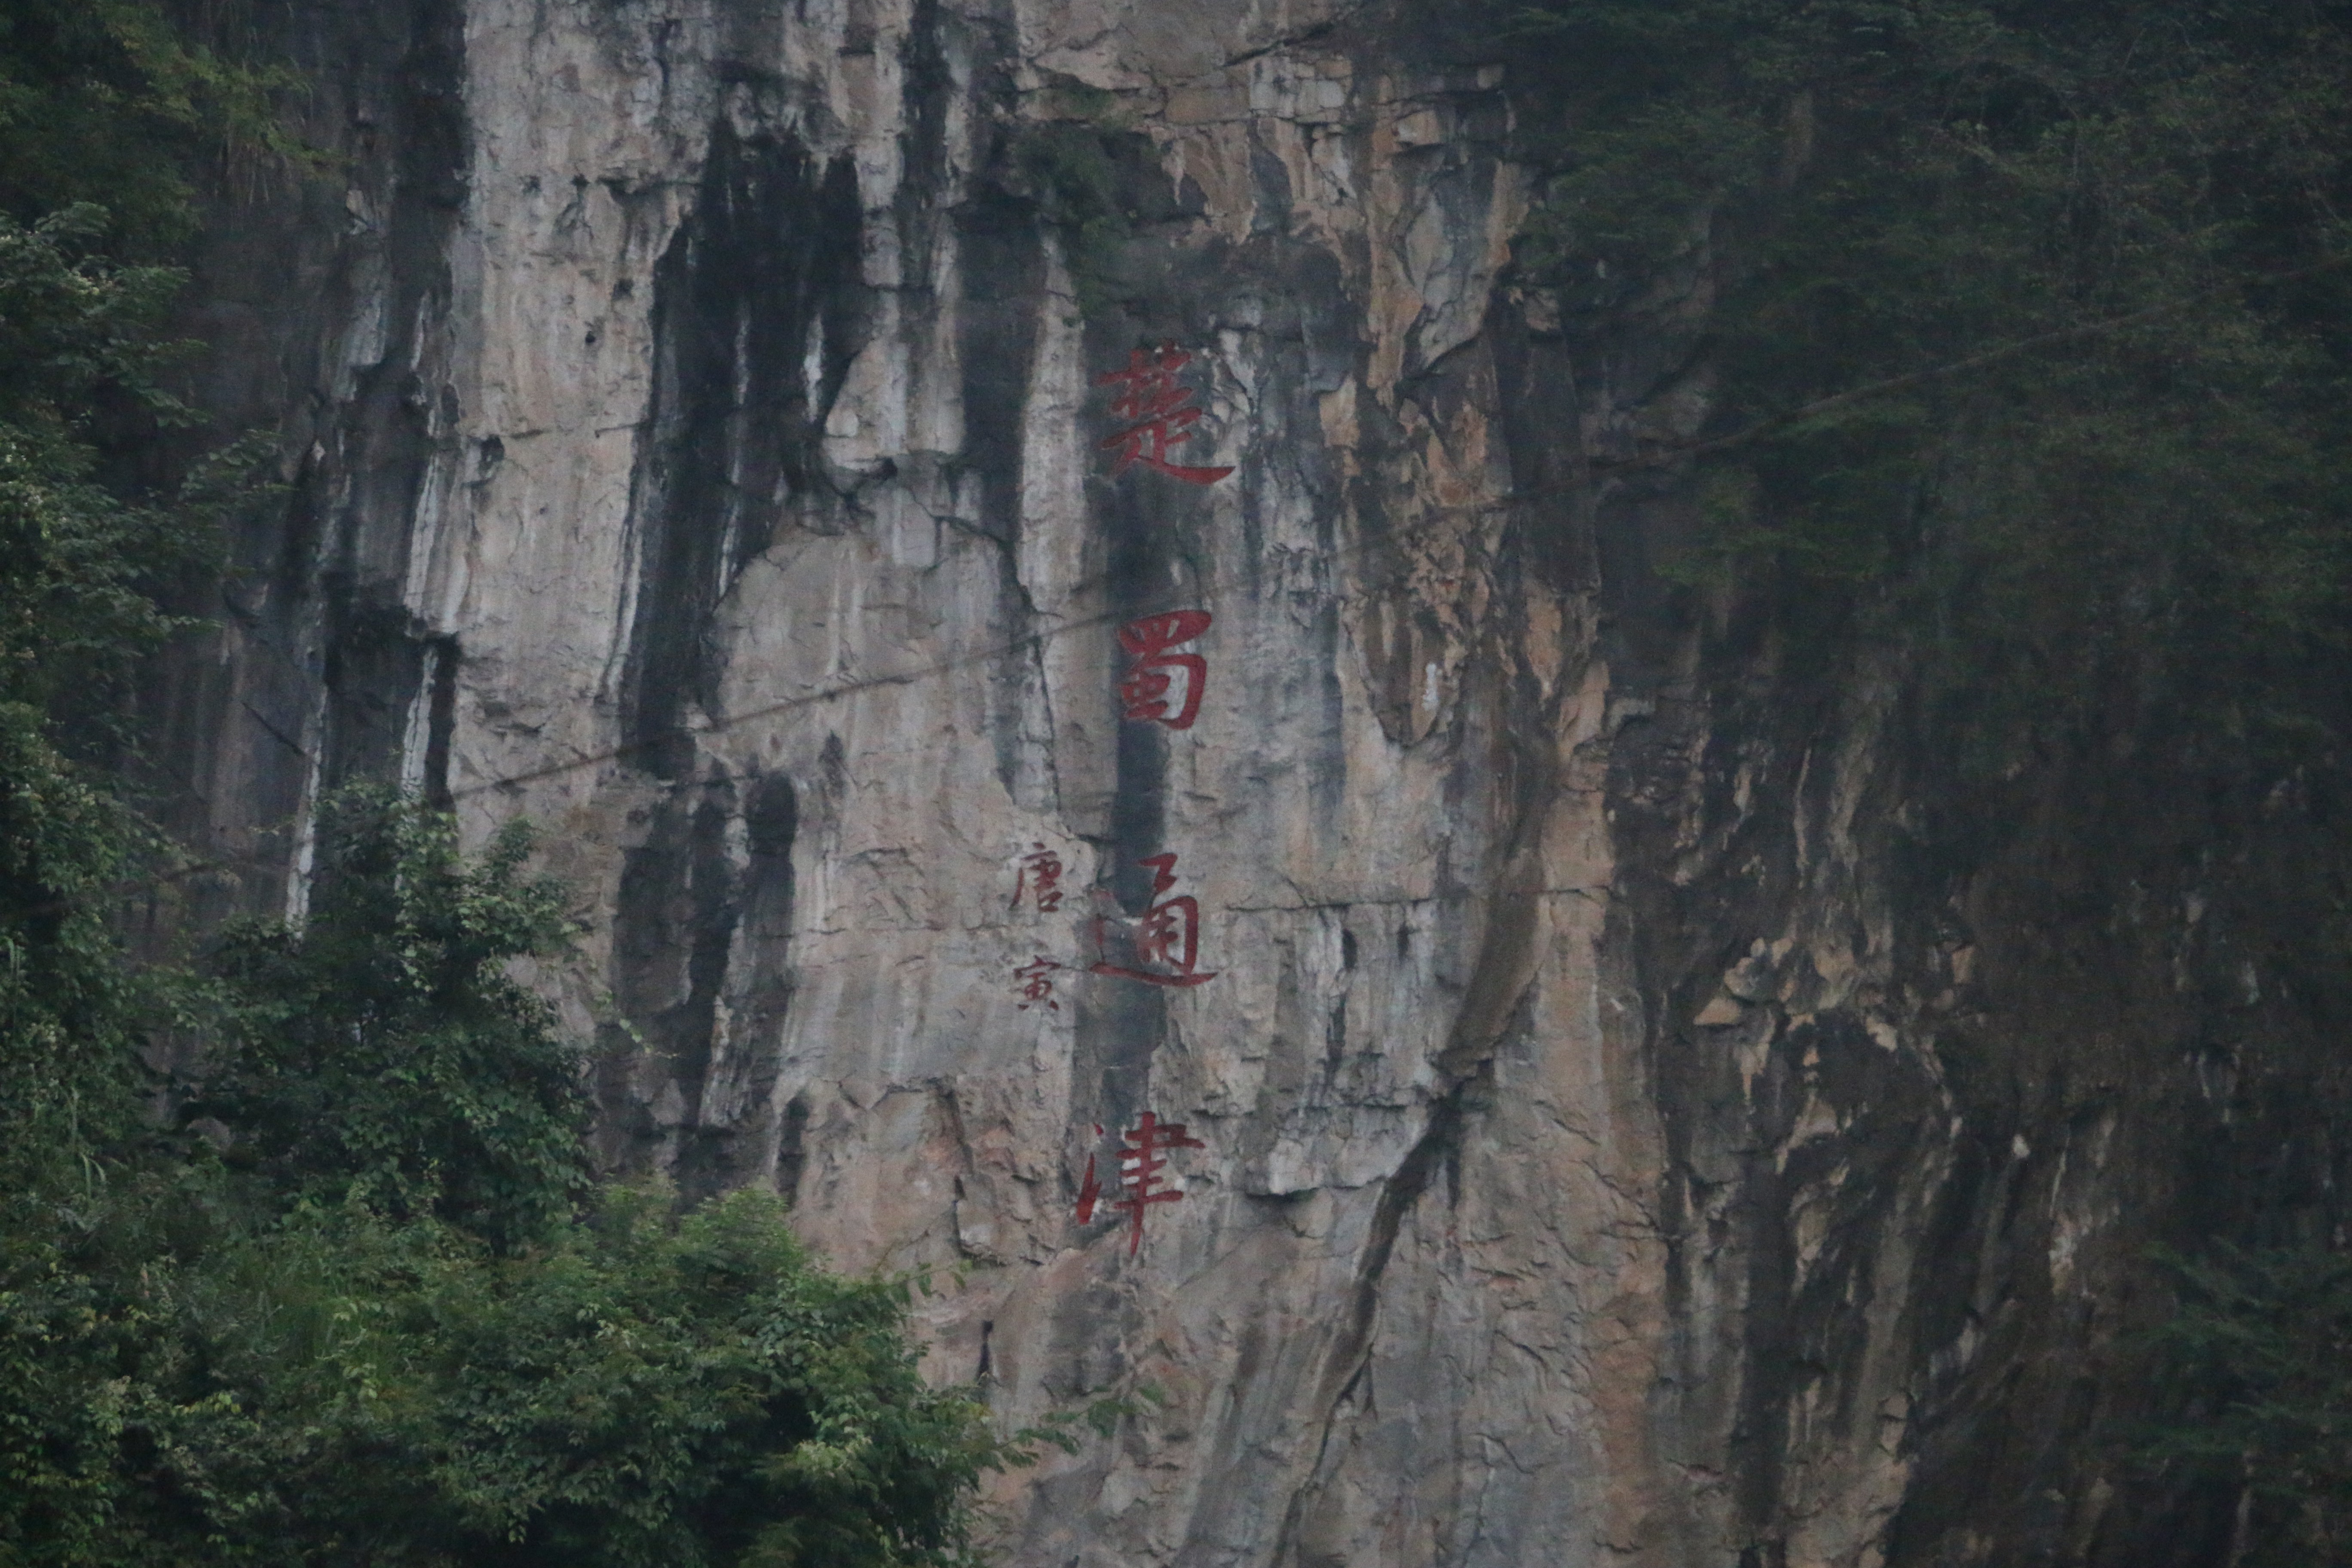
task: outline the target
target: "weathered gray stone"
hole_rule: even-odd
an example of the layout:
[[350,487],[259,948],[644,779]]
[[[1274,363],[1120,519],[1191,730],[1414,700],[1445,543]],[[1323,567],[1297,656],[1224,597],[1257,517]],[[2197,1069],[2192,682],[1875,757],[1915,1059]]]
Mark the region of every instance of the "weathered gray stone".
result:
[[[593,917],[580,959],[538,976],[597,1047],[601,1152],[614,1168],[665,1168],[692,1193],[757,1181],[791,1193],[800,1229],[839,1268],[931,1270],[922,1318],[938,1376],[982,1379],[1008,1423],[1151,1387],[1116,1436],[1000,1483],[1003,1560],[1024,1565],[1529,1565],[2119,1561],[2108,1480],[2014,1434],[2088,1430],[2059,1360],[2102,1353],[2121,1321],[2106,1299],[2149,1234],[2132,1198],[2187,1123],[2119,1120],[2122,1089],[2050,1092],[2042,1047],[1986,1045],[1988,1007],[2035,991],[2029,921],[1993,878],[1958,915],[1902,882],[1901,672],[1859,658],[1810,687],[1717,634],[1732,614],[1650,569],[1692,529],[1696,501],[1673,472],[1591,468],[1706,418],[1703,285],[1598,330],[1501,282],[1525,199],[1501,67],[1448,54],[1441,24],[1360,5],[929,0],[415,0],[304,9],[293,40],[325,79],[320,133],[354,150],[348,192],[283,196],[212,258],[224,421],[283,418],[299,504],[253,538],[217,643],[173,676],[189,834],[254,867],[246,904],[299,898],[308,809],[339,778],[389,773],[456,804],[471,836],[528,813]],[[1166,852],[1202,910],[1203,985],[1176,990],[1059,970],[1055,1007],[1024,1006],[1013,971],[1038,955],[1082,966],[1091,916],[1149,900],[1145,856]],[[1203,433],[1181,456],[1236,469],[1203,489],[1139,468],[1110,477],[1104,372],[1163,339],[1191,349]],[[1149,1109],[1201,1138],[1131,1259],[1119,1225],[1073,1218],[1085,1160]],[[1187,606],[1212,611],[1205,701],[1189,731],[1120,719],[1121,623]],[[1091,157],[1117,181],[1117,237],[1054,223],[1051,151]],[[302,307],[236,294],[268,234],[284,236]],[[1058,910],[1013,902],[1020,857],[1042,845],[1067,868]],[[2000,1062],[1955,1087],[1948,1041]]]

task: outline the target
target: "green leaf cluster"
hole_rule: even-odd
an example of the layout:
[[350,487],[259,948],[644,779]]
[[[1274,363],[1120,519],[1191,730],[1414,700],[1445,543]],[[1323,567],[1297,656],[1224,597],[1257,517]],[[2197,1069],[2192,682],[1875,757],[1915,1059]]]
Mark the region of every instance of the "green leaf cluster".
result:
[[193,221],[191,170],[213,145],[293,146],[282,131],[255,129],[283,79],[177,42],[157,11],[119,0],[82,5],[27,0],[0,15],[0,1180],[20,1191],[58,1142],[111,1137],[129,1110],[123,1087],[152,998],[121,963],[110,921],[109,889],[163,851],[95,763],[121,752],[131,675],[173,627],[155,596],[164,584],[210,560],[216,520],[252,492],[258,444],[240,443],[195,466],[173,495],[131,491],[101,472],[100,431],[140,437],[188,417],[160,380],[185,350],[164,333],[167,313],[185,275],[169,262]]
[[2139,1452],[2149,1466],[2215,1480],[2245,1497],[2254,1514],[2241,1526],[2238,1561],[2247,1568],[2339,1562],[2352,1554],[2352,1258],[2317,1247],[2221,1250],[2209,1260],[2168,1259],[2179,1283],[2181,1307],[2157,1336],[2168,1407],[2168,1418],[2147,1424]]
[[[195,176],[233,165],[250,171],[317,172],[334,161],[290,129],[283,110],[303,89],[299,76],[281,64],[253,60],[190,35],[152,0],[14,0],[0,15],[0,209],[25,225],[83,203],[104,208],[118,247],[136,260],[164,258],[194,235],[196,224]],[[229,34],[238,5],[210,6],[216,33]]]
[[581,1138],[587,1112],[575,1055],[557,1039],[551,1005],[508,976],[507,960],[558,951],[571,931],[559,885],[523,874],[531,837],[524,824],[509,824],[475,864],[460,855],[453,820],[365,789],[344,795],[327,815],[314,904],[303,926],[248,922],[226,932],[215,962],[225,986],[222,1059],[204,1063],[186,1110],[237,1130],[232,1152],[289,1191],[328,1205],[352,1201],[397,1220],[434,1215],[509,1247],[541,1237],[570,1210],[587,1181]]
[[[965,1562],[966,1494],[981,1471],[1005,1455],[966,1395],[925,1386],[909,1350],[901,1286],[829,1276],[804,1258],[772,1194],[738,1193],[678,1221],[670,1194],[656,1187],[608,1187],[592,1215],[538,1247],[501,1258],[457,1228],[428,1221],[395,1226],[360,1207],[300,1209],[266,1228],[235,1218],[218,1184],[185,1174],[115,1206],[108,1244],[143,1256],[137,1289],[112,1301],[91,1272],[74,1292],[14,1291],[5,1352],[25,1378],[0,1397],[0,1417],[45,1439],[33,1454],[6,1446],[21,1485],[0,1509],[0,1551],[24,1562],[310,1563],[362,1556],[382,1563],[759,1563],[885,1567]],[[109,1356],[119,1376],[73,1384]]]
[[1046,91],[1036,105],[1037,118],[1017,127],[1007,139],[1005,156],[1013,186],[1034,202],[1041,217],[1060,234],[1076,298],[1082,316],[1099,316],[1115,301],[1120,254],[1137,229],[1112,148],[1116,138],[1135,136],[1112,93],[1067,82]]
[[117,1116],[136,1008],[110,928],[107,891],[157,847],[91,761],[120,737],[122,706],[138,658],[156,647],[173,625],[153,598],[162,583],[205,555],[205,508],[127,496],[100,481],[89,428],[100,397],[115,392],[167,410],[171,405],[147,377],[161,349],[155,334],[177,277],[163,268],[121,267],[85,244],[100,223],[89,208],[75,205],[29,227],[0,214],[0,1180],[26,1150],[45,1148],[49,1131]]
[[[178,986],[173,1017],[204,1041],[204,1059],[176,1135],[118,1112],[110,1137],[52,1127],[18,1144],[20,1184],[0,1205],[0,1562],[113,1564],[155,1562],[496,1563],[950,1565],[970,1560],[971,1497],[982,1471],[1019,1461],[1060,1427],[999,1439],[969,1394],[927,1387],[916,1368],[904,1281],[833,1277],[805,1256],[772,1194],[740,1192],[685,1215],[660,1185],[587,1186],[578,1134],[584,1109],[576,1058],[556,1038],[549,1011],[503,973],[508,959],[554,951],[569,932],[556,888],[523,873],[527,837],[512,831],[471,861],[457,853],[450,821],[409,802],[363,793],[343,800],[324,833],[320,900],[306,927],[248,925],[226,935],[208,984]],[[135,1087],[119,1069],[76,1084],[90,1100]]]
[[2341,7],[2287,0],[2110,0],[2063,5],[1969,0],[1573,0],[1489,14],[1510,55],[1527,145],[1545,179],[1517,256],[1525,280],[1556,292],[1569,330],[1601,344],[1630,323],[1683,344],[1713,406],[1707,428],[1603,456],[1606,473],[1696,465],[1708,500],[1706,534],[1666,569],[1697,588],[1765,587],[1786,606],[1789,647],[1832,648],[1857,626],[1924,655],[1939,731],[1957,738],[1969,777],[1997,780],[2082,731],[2121,678],[2265,746],[2338,721],[2311,670],[2343,643],[2352,570],[2352,402],[2344,324],[2352,315],[2352,249],[2342,216],[2352,168],[2352,21]]

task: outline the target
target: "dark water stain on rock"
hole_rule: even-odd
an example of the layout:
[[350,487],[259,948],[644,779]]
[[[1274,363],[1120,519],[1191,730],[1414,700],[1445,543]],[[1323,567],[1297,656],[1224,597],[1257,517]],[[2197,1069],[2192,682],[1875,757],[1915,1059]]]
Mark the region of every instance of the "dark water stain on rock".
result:
[[632,490],[637,588],[620,696],[625,743],[633,764],[666,778],[688,769],[694,749],[680,727],[689,704],[713,704],[717,672],[709,647],[710,614],[745,564],[767,546],[787,512],[819,514],[830,489],[820,453],[825,418],[864,337],[864,300],[856,271],[862,226],[854,167],[845,156],[821,164],[789,133],[741,134],[723,118],[715,129],[697,201],[656,268],[654,394]]

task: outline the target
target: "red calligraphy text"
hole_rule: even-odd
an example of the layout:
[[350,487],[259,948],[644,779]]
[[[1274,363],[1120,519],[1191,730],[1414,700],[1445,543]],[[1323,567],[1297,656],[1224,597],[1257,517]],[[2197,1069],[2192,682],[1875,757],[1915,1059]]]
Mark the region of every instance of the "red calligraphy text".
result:
[[1024,999],[1018,1005],[1021,1010],[1027,1010],[1042,1001],[1049,1010],[1059,1011],[1059,1004],[1054,997],[1055,985],[1050,974],[1065,966],[1040,954],[1013,972]]
[[[1090,1152],[1087,1157],[1086,1171],[1079,1193],[1076,1217],[1079,1225],[1090,1224],[1102,1190],[1097,1177],[1096,1155]],[[1104,1135],[1102,1125],[1095,1124],[1094,1134],[1098,1142]]]
[[1111,471],[1114,478],[1137,462],[1187,483],[1207,486],[1234,471],[1229,467],[1186,466],[1171,460],[1169,450],[1192,439],[1202,410],[1189,405],[1192,391],[1177,381],[1177,374],[1192,357],[1169,340],[1155,351],[1133,350],[1128,366],[1098,376],[1096,384],[1117,386],[1109,406],[1114,416],[1129,422],[1129,426],[1101,442],[1102,448],[1118,452]]
[[1185,1124],[1179,1123],[1160,1124],[1153,1112],[1144,1111],[1138,1125],[1121,1135],[1127,1146],[1119,1152],[1119,1184],[1126,1193],[1111,1206],[1130,1215],[1130,1258],[1139,1247],[1145,1212],[1150,1205],[1181,1201],[1182,1190],[1160,1187],[1159,1174],[1169,1163],[1159,1155],[1172,1149],[1206,1147],[1202,1142],[1188,1137]]
[[[1116,922],[1099,915],[1094,921],[1097,950],[1103,956],[1089,966],[1091,973],[1139,981],[1155,985],[1181,987],[1197,985],[1215,977],[1215,973],[1198,971],[1200,922],[1198,900],[1189,896],[1156,900],[1138,921]],[[1175,884],[1173,870],[1177,857],[1173,852],[1142,858],[1139,863],[1155,870],[1153,895],[1168,892]],[[1116,952],[1133,962],[1114,963],[1109,955]]]
[[[1171,730],[1188,730],[1195,721],[1204,691],[1207,666],[1200,655],[1170,651],[1202,635],[1213,622],[1209,611],[1181,610],[1139,618],[1119,628],[1118,641],[1132,659],[1118,686],[1126,720],[1158,721]],[[1181,693],[1171,695],[1181,676]]]
[[1061,858],[1040,843],[1021,859],[1012,907],[1018,908],[1025,892],[1033,895],[1039,912],[1051,913],[1059,909],[1063,895],[1058,884],[1065,869]]

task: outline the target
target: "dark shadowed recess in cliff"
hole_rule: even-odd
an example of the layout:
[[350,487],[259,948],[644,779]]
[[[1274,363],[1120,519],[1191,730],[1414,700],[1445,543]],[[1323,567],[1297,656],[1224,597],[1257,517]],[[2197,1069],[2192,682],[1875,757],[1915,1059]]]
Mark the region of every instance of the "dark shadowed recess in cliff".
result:
[[673,779],[689,768],[693,748],[679,729],[688,703],[709,700],[709,616],[739,571],[767,546],[787,507],[805,509],[826,488],[820,448],[825,414],[841,385],[863,332],[858,271],[860,214],[854,168],[845,155],[822,169],[791,136],[740,135],[724,120],[716,128],[698,200],[657,265],[652,316],[656,356],[648,430],[641,446],[632,502],[639,583],[621,695],[624,737],[635,765]]
[[629,1026],[608,1027],[606,1074],[599,1082],[601,1152],[609,1164],[625,1167],[637,1164],[662,1137],[664,1119],[678,1129],[691,1127],[694,1119],[682,1102],[664,1115],[658,1103],[673,1085],[679,1100],[698,1099],[712,1048],[717,1006],[740,910],[727,853],[728,825],[737,805],[734,785],[723,778],[669,796],[653,808],[645,840],[625,854],[615,904],[613,941],[614,1001]]
[[1023,621],[1003,628],[1008,647],[990,685],[990,732],[999,779],[1009,795],[1019,799],[1022,760],[1035,683],[1041,679],[1038,648],[1013,640],[1034,628],[1018,568],[1019,498],[1022,466],[1022,425],[1034,359],[1039,310],[1044,298],[1045,252],[1037,224],[1027,205],[1002,192],[989,191],[956,213],[964,286],[958,314],[965,440],[958,462],[978,479],[981,528],[1000,544],[998,572],[1003,603],[1019,608]]
[[992,537],[1011,542],[1017,531],[1023,417],[1034,361],[1038,310],[1044,295],[1044,248],[1034,215],[1024,202],[991,191],[959,209],[958,237],[964,275],[964,296],[958,311],[966,439],[960,461],[980,478],[982,524]]
[[[2236,1486],[2132,1460],[2137,1435],[2173,1415],[2146,1335],[2169,1310],[2170,1291],[2152,1249],[2196,1255],[2219,1238],[2244,1247],[2306,1246],[2343,1235],[2346,1188],[2344,1019],[2352,1009],[2340,954],[2342,773],[2315,764],[2283,781],[2179,710],[2108,714],[2108,731],[2053,764],[2042,800],[2007,843],[1971,847],[1963,912],[1975,949],[1979,1009],[1952,1019],[1938,1039],[1938,1058],[1972,1138],[1936,1222],[1951,1245],[1929,1251],[1912,1292],[1923,1305],[1914,1482],[1890,1538],[1890,1563],[1937,1563],[1955,1539],[2000,1534],[2056,1559],[2117,1568],[2170,1568],[2267,1559],[2231,1545],[2241,1525]],[[1971,1360],[1955,1352],[1979,1333],[1987,1343]]]
[[[737,786],[722,779],[681,794],[658,807],[648,840],[625,858],[614,928],[615,1000],[637,1034],[605,1042],[626,1052],[627,1081],[608,1080],[603,1096],[607,1160],[625,1167],[665,1155],[685,1196],[696,1199],[759,1175],[775,1131],[766,1114],[776,1066],[772,1048],[792,995],[786,964],[794,900],[791,855],[797,826],[797,797],[789,779],[771,775]],[[723,997],[731,1043],[751,1046],[722,1054],[718,1024]],[[743,858],[732,853],[731,818],[740,808]]]
[[[797,827],[797,797],[789,779],[772,775],[736,784],[722,777],[680,791],[653,808],[646,840],[625,856],[614,928],[614,1002],[629,1025],[605,1027],[599,1084],[601,1157],[613,1167],[667,1162],[689,1199],[725,1189],[760,1173],[774,1131],[765,1112],[775,1070],[772,1043],[792,997],[786,963],[794,895],[790,855]],[[723,997],[732,1041],[755,1043],[751,1051],[722,1052],[719,1023]],[[734,824],[740,812],[740,858]]]
[[[681,1143],[675,1174],[688,1197],[697,1197],[749,1183],[797,1149],[784,1147],[806,1123],[807,1107],[802,1103],[796,1123],[788,1107],[781,1129],[770,1119],[771,1103],[780,1064],[776,1048],[793,993],[788,964],[795,892],[791,857],[798,824],[798,796],[789,778],[777,775],[751,779],[744,789],[744,862],[736,874],[734,905],[739,913],[734,950],[723,980],[730,1035],[737,1047],[722,1064],[706,1068],[691,1097],[698,1116],[694,1130]],[[781,1173],[797,1180],[797,1169]]]
[[[1949,764],[1951,743],[1916,703],[1897,706],[1853,812],[1856,859],[1890,914],[1895,1010],[1916,1046],[1882,1051],[1842,1008],[1781,1028],[1752,1080],[1733,1048],[1751,1026],[1700,1029],[1689,1021],[1727,986],[1770,1011],[1786,973],[1750,974],[1752,942],[1790,929],[1810,894],[1801,844],[1823,842],[1839,803],[1825,754],[1858,724],[1856,695],[1891,667],[1884,653],[1851,644],[1790,669],[1778,629],[1807,606],[1789,584],[1768,584],[1709,607],[1646,564],[1673,497],[1633,495],[1600,510],[1603,599],[1616,618],[1612,679],[1658,703],[1616,739],[1611,779],[1621,903],[1651,1018],[1654,1086],[1671,1161],[1661,1205],[1676,1319],[1703,1297],[1696,1277],[1728,1239],[1745,1258],[1735,1485],[1752,1563],[1779,1563],[1797,1415],[1861,1448],[1874,1414],[1856,1405],[1864,1339],[1891,1336],[1912,1363],[1904,1446],[1912,1477],[1886,1542],[1890,1565],[1983,1560],[2185,1568],[2229,1561],[2235,1491],[2155,1473],[2130,1459],[2134,1431],[2160,1413],[2144,1336],[2168,1309],[2154,1248],[2287,1245],[2338,1233],[2345,1186],[2343,1022],[2352,1012],[2339,955],[2341,777],[2315,764],[2284,778],[2207,732],[2185,708],[2117,702],[2095,712],[2079,737],[2007,787],[2001,822]],[[1902,1235],[1887,1201],[1906,1181],[1924,1184],[1928,1226],[1893,1299],[1876,1258]],[[1840,1135],[1816,1149],[1792,1138],[1791,1107],[1806,1093],[1834,1111]],[[1802,1216],[1821,1250],[1800,1269],[1791,1252]],[[1696,871],[1682,846],[1719,844]],[[1678,672],[1676,631],[1697,655]]]
[[688,781],[695,751],[682,726],[690,704],[713,700],[709,618],[736,576],[770,542],[788,513],[806,526],[827,527],[835,500],[820,452],[824,419],[866,330],[858,269],[861,216],[853,166],[845,156],[823,167],[791,136],[740,132],[724,120],[716,127],[697,203],[667,249],[654,277],[655,384],[632,498],[639,582],[621,694],[623,735],[630,763],[680,786],[652,807],[644,842],[626,856],[614,915],[615,1002],[629,1026],[607,1027],[600,1086],[602,1156],[612,1165],[669,1164],[689,1197],[757,1175],[774,1131],[765,1113],[772,1051],[727,1052],[718,1032],[722,1002],[740,1040],[772,1041],[790,997],[783,965],[792,912],[791,852],[798,805],[788,779]]
[[447,754],[454,720],[458,647],[456,638],[424,635],[405,611],[332,594],[324,675],[331,720],[326,777],[336,782],[403,778],[416,784],[429,804],[448,805]]

